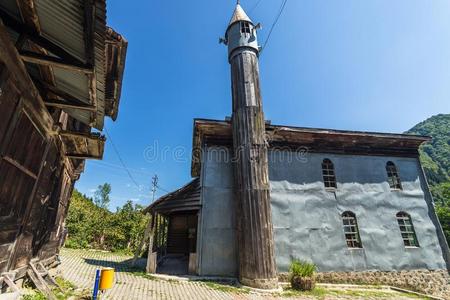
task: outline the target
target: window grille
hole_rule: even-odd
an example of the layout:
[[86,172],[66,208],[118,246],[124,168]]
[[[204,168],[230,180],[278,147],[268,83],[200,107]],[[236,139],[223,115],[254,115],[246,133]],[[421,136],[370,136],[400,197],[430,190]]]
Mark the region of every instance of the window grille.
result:
[[241,33],[246,33],[250,34],[251,32],[250,28],[250,24],[247,22],[242,22],[240,23],[241,25]]
[[355,214],[351,212],[344,212],[342,215],[343,224],[345,237],[348,248],[362,248],[362,244],[360,238],[359,231]]
[[324,184],[325,188],[337,188],[334,167],[333,163],[328,159],[324,159],[322,163],[322,171]]
[[414,227],[412,223],[410,215],[404,212],[399,212],[396,216],[399,226],[403,241],[405,246],[410,247],[419,247],[418,241],[415,232]]
[[402,187],[399,175],[396,167],[394,163],[390,161],[386,163],[386,169],[388,178],[388,182],[390,186],[391,189],[396,189],[400,190],[403,188]]

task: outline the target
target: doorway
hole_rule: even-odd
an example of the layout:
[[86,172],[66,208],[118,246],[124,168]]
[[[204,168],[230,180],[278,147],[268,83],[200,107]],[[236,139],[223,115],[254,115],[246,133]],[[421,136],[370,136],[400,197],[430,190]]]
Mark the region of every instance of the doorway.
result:
[[160,273],[174,275],[184,275],[189,273],[189,264],[190,254],[195,253],[196,251],[197,235],[197,228],[198,216],[197,212],[180,213],[172,214],[169,217],[167,237],[167,253],[158,268],[157,272]]

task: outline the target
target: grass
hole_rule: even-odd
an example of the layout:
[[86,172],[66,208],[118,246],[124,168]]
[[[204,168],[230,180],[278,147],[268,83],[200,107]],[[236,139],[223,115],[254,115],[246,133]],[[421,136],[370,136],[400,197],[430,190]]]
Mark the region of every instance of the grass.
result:
[[378,290],[369,290],[347,289],[332,289],[320,287],[317,287],[311,291],[300,291],[289,288],[286,288],[279,296],[286,297],[295,297],[308,296],[313,297],[319,299],[325,299],[327,296],[344,297],[347,299],[360,298],[371,298],[390,299],[394,299],[398,296],[402,295],[410,298],[423,299],[427,299],[414,294],[400,293],[394,292],[390,292]]
[[40,292],[32,292],[34,293],[30,294],[23,295],[22,299],[25,300],[46,300],[47,298]]
[[280,295],[280,296],[285,297],[307,296],[312,296],[317,298],[322,299],[327,295],[329,295],[329,291],[324,288],[318,287],[317,287],[310,291],[300,291],[290,288],[285,289]]
[[53,288],[53,292],[58,300],[63,300],[67,299],[71,297],[74,297],[81,300],[84,299],[91,299],[90,292],[89,290],[80,290],[71,282],[61,277],[55,277],[55,280],[59,287],[60,288],[57,287]]
[[212,289],[223,292],[230,293],[248,294],[251,291],[249,290],[251,289],[238,287],[230,284],[221,284],[216,282],[208,281],[202,281],[203,284]]
[[[90,292],[89,290],[80,290],[71,282],[66,280],[61,277],[55,277],[55,281],[56,281],[59,287],[52,288],[52,291],[58,300],[65,300],[73,297],[78,300],[84,300],[91,299]],[[22,300],[47,300],[46,296],[39,291],[35,289],[26,288],[28,291],[26,295],[23,295]]]
[[129,270],[124,273],[126,273],[137,276],[147,279],[152,280],[159,280],[158,278],[152,275],[147,273],[141,269],[139,268],[130,268]]
[[120,256],[124,257],[131,258],[133,257],[133,253],[130,252],[125,250],[119,250],[113,251],[103,250],[91,248],[77,248],[63,247],[61,251],[65,251],[75,253],[82,253],[87,251],[92,253],[96,253],[96,256],[102,257],[104,256],[108,256],[108,258],[112,254],[116,256]]

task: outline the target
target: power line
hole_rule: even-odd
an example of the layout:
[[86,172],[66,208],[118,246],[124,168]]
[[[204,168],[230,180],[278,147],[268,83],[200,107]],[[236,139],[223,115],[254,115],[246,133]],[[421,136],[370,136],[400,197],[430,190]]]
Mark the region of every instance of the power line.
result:
[[104,127],[105,131],[106,134],[119,160],[123,167],[126,171],[129,177],[136,186],[140,189],[140,186],[139,185],[133,177],[125,164],[118,151],[106,127]]
[[[102,161],[98,161],[92,160],[94,161],[90,161],[90,163],[98,164],[99,165],[105,167],[120,169],[124,170],[125,168],[119,165],[109,163]],[[135,175],[138,174],[142,175],[151,176],[154,174],[145,171],[131,168],[128,168],[128,170],[133,171],[131,172]]]
[[253,11],[254,10],[255,10],[261,2],[263,0],[258,0],[257,2],[249,11],[250,15]]
[[277,23],[279,19],[282,14],[287,2],[287,0],[283,0],[283,1],[280,8],[279,12],[270,29],[267,37],[261,50],[261,52],[264,50],[269,40],[273,30]]
[[164,192],[169,193],[171,192],[169,191],[168,190],[163,188],[159,185],[156,186],[156,187]]

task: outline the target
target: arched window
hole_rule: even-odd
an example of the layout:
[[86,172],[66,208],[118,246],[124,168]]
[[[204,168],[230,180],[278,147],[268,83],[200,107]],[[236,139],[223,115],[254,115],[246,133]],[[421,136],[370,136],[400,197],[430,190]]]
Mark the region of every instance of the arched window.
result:
[[410,215],[404,212],[399,212],[396,216],[399,226],[403,241],[405,246],[410,247],[419,247],[419,245],[411,219]]
[[349,211],[342,213],[342,218],[344,230],[345,237],[347,245],[350,248],[362,248],[362,244],[360,238],[359,231],[355,214]]
[[390,161],[388,161],[386,165],[386,169],[388,178],[388,182],[390,186],[391,189],[402,189],[402,187],[399,175],[396,167],[394,163]]
[[336,188],[336,179],[335,175],[334,166],[331,160],[327,158],[323,160],[322,165],[322,171],[324,184],[325,188]]

